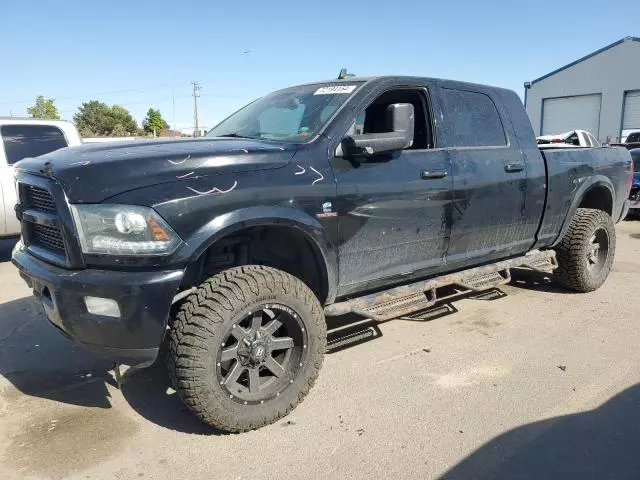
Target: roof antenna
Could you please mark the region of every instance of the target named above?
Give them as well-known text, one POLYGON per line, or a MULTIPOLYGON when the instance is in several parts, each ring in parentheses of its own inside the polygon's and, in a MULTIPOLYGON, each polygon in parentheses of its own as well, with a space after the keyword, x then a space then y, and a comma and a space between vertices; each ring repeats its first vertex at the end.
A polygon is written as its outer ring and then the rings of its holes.
POLYGON ((355 75, 350 73, 348 73, 346 68, 342 68, 340 71, 338 78, 340 80, 345 79, 351 77, 355 77, 355 75))

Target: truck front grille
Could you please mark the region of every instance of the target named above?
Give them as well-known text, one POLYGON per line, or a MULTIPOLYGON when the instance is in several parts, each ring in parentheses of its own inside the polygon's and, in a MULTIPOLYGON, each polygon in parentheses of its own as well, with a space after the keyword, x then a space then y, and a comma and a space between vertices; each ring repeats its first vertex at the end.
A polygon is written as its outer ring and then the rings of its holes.
POLYGON ((59 187, 52 181, 35 178, 31 184, 31 176, 23 175, 18 177, 19 205, 17 209, 22 225, 22 236, 24 245, 34 254, 45 260, 61 265, 68 265, 69 259, 61 214, 57 207, 63 203, 57 201, 58 196, 62 194, 59 187))
POLYGON ((49 249, 64 254, 65 251, 63 238, 59 228, 58 227, 35 224, 31 225, 34 243, 42 248, 49 249))
POLYGON ((56 213, 56 207, 52 195, 46 189, 32 185, 25 185, 26 203, 30 209, 31 208, 50 213, 56 213))

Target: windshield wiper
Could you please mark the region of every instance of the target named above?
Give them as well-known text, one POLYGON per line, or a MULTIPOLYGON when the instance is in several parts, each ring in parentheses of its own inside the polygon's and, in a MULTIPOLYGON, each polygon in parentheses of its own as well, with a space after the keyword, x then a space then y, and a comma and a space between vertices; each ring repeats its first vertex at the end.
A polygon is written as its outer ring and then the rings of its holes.
POLYGON ((229 134, 225 134, 216 136, 216 137, 221 138, 243 138, 252 139, 256 137, 252 137, 244 135, 243 135, 236 133, 227 133, 229 134))

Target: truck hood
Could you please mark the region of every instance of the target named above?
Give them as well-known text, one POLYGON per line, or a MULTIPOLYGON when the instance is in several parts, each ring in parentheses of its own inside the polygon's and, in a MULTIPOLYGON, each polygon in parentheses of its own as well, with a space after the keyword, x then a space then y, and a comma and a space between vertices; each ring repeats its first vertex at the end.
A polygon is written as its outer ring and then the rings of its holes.
POLYGON ((55 178, 61 184, 70 203, 97 203, 124 192, 139 188, 191 178, 230 173, 271 169, 285 166, 296 152, 296 144, 284 144, 252 139, 206 138, 201 139, 167 140, 142 140, 89 144, 61 149, 39 157, 25 159, 15 164, 16 169, 28 173, 55 178))

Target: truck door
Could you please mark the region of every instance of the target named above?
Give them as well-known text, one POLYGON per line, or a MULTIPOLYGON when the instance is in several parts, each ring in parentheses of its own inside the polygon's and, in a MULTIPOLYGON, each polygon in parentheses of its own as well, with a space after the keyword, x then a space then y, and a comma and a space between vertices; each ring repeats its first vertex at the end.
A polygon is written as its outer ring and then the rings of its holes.
POLYGON ((408 149, 388 155, 353 158, 335 158, 333 164, 337 182, 337 200, 338 205, 340 294, 346 294, 359 290, 364 285, 383 279, 387 283, 397 276, 399 280, 415 276, 418 271, 426 269, 442 270, 450 232, 450 223, 447 219, 451 202, 452 178, 447 152, 433 150, 433 146, 426 91, 424 87, 402 87, 384 91, 356 115, 352 129, 355 134, 384 132, 386 106, 396 103, 409 103, 413 105, 415 115, 414 142, 408 149))
POLYGON ((440 92, 443 106, 443 123, 453 171, 453 219, 451 239, 447 255, 448 268, 459 268, 468 265, 525 252, 532 246, 540 217, 527 215, 526 206, 527 195, 526 166, 521 152, 517 144, 508 115, 497 99, 493 99, 488 92, 472 91, 463 88, 441 88, 440 92))

